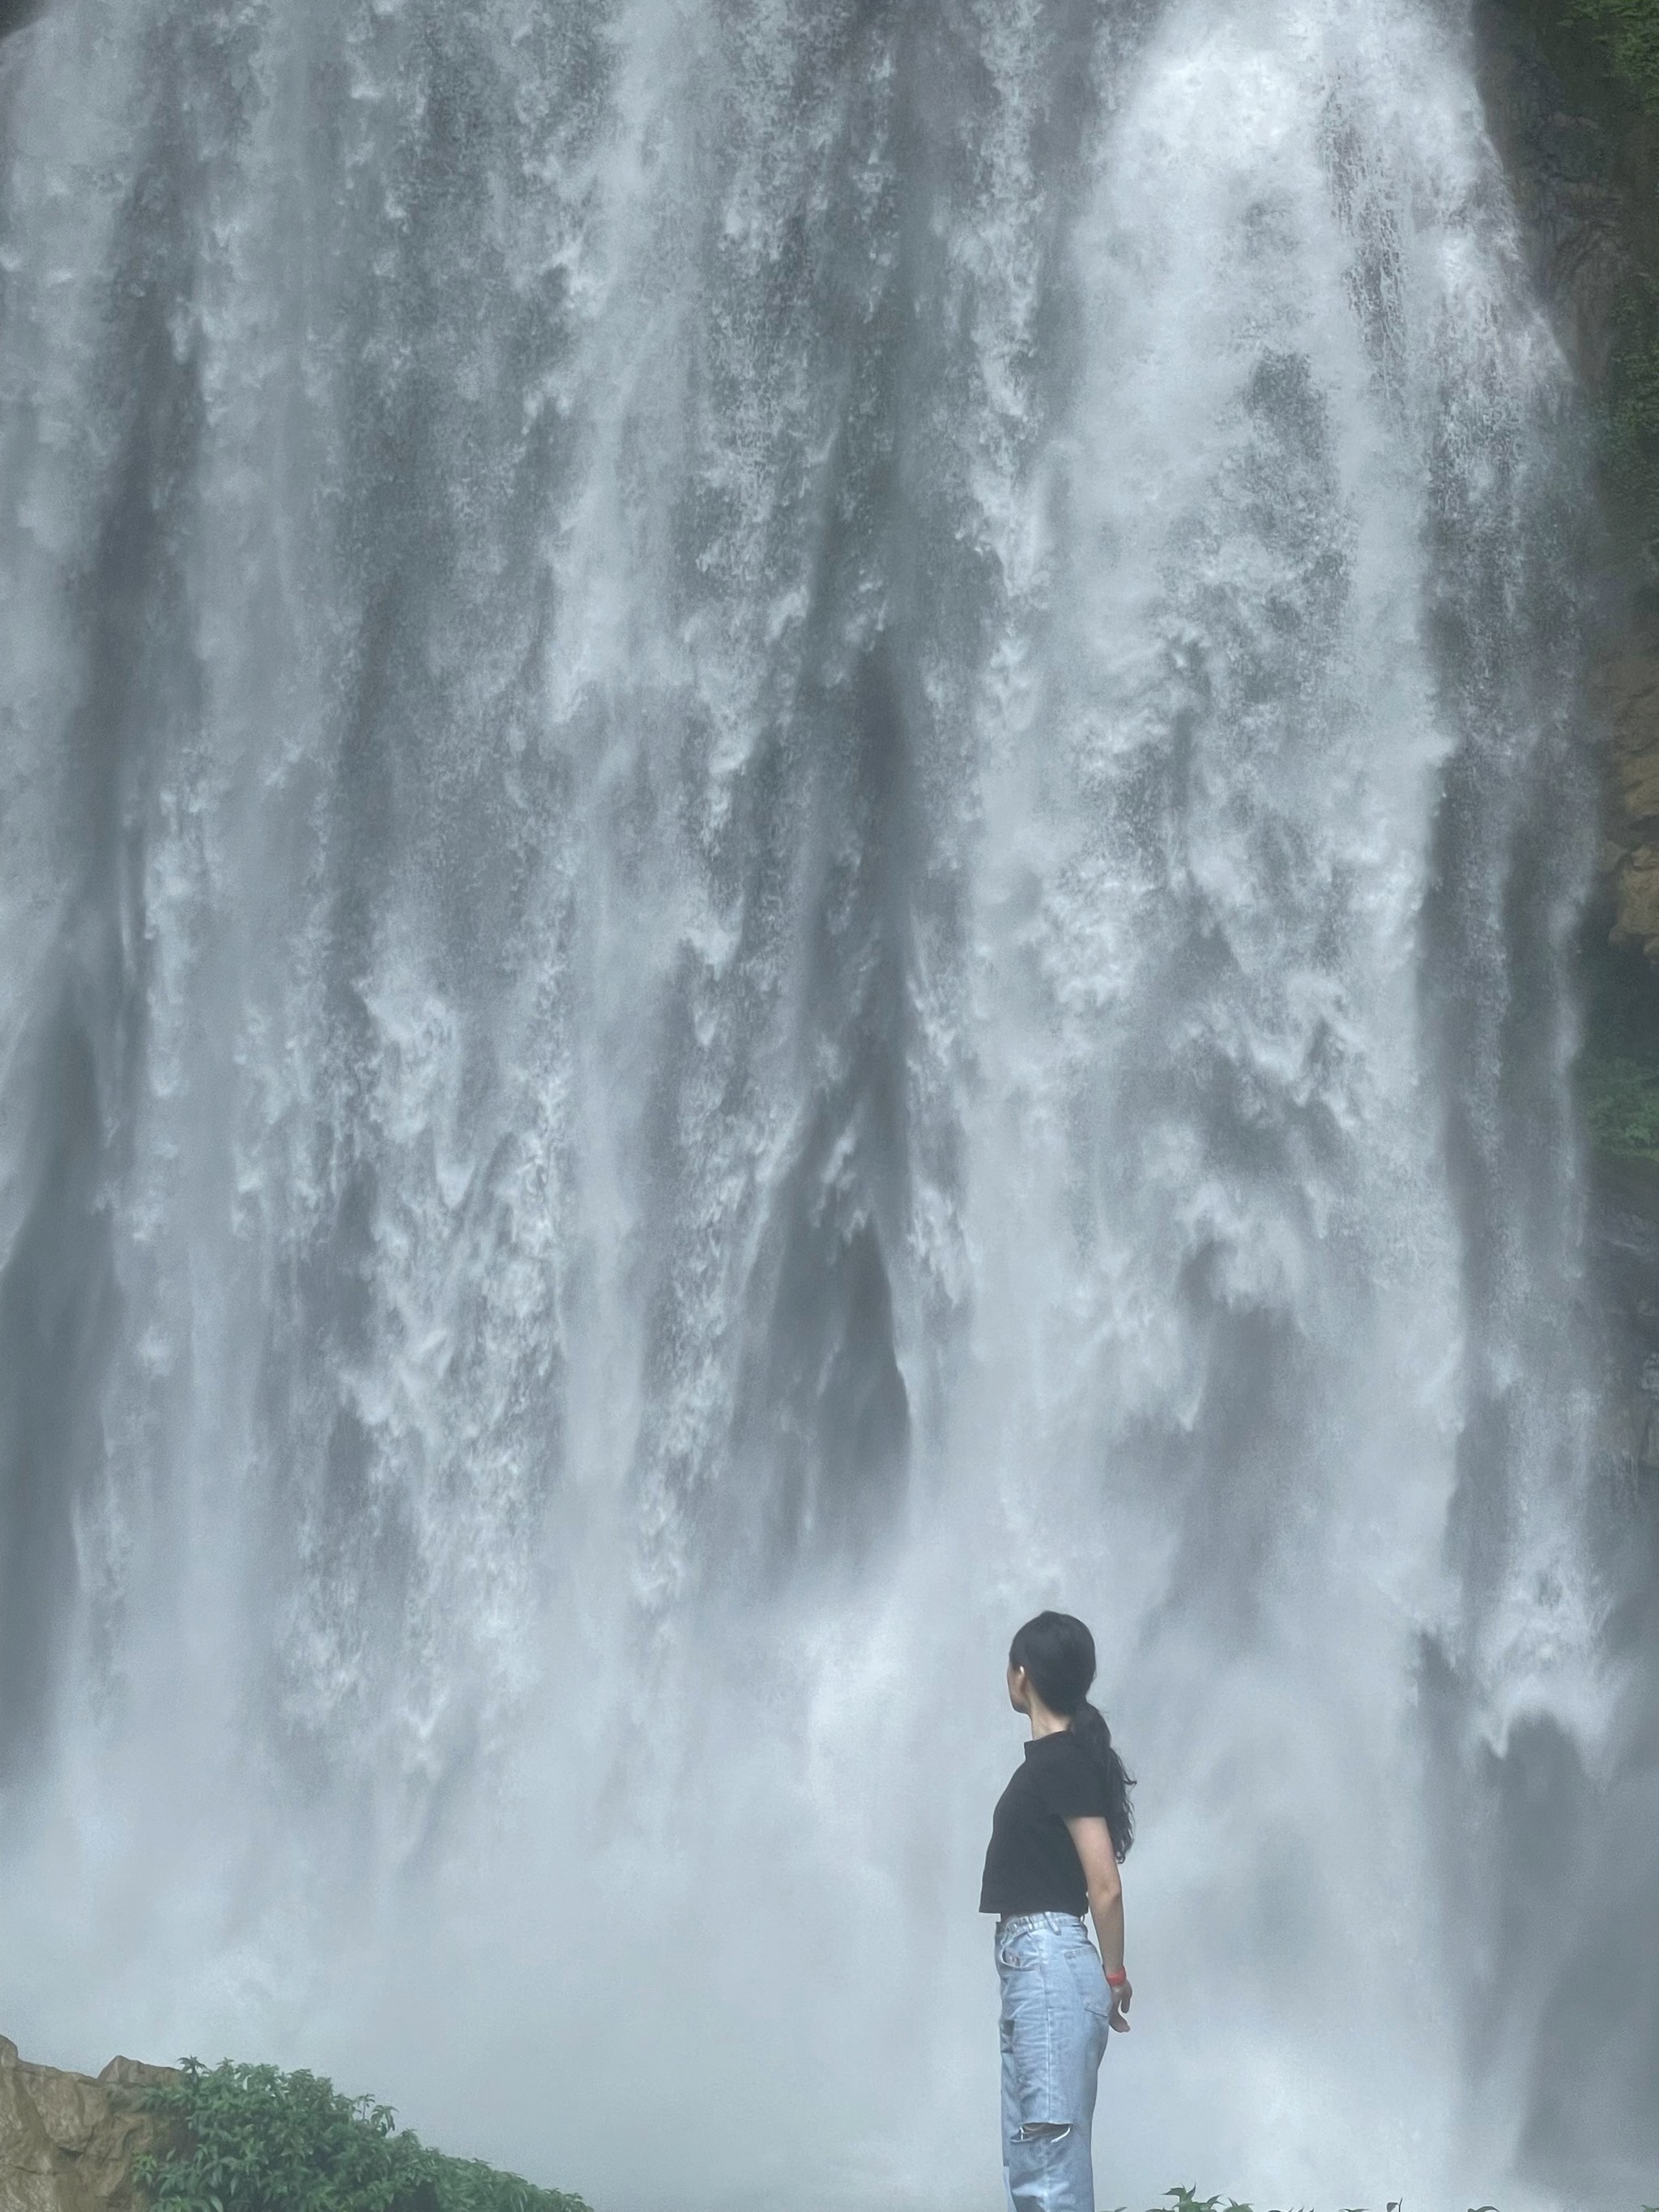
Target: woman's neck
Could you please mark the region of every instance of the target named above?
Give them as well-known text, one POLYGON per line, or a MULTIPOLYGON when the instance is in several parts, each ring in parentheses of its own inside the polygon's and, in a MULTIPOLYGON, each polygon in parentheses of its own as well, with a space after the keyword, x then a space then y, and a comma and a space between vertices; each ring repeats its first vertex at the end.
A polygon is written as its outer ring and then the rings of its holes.
POLYGON ((1030 1692, 1027 1706, 1031 1737, 1036 1739, 1056 1733, 1068 1731, 1072 1727, 1071 1717, 1052 1712, 1035 1692, 1030 1692))

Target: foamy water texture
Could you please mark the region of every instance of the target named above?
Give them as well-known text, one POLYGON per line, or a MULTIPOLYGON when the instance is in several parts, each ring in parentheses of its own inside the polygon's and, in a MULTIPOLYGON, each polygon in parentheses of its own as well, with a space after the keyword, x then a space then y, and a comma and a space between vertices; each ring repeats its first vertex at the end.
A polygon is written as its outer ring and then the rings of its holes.
POLYGON ((1584 1346, 1567 957, 1594 828, 1571 586, 1586 489, 1566 372, 1526 278, 1458 8, 1421 0, 57 0, 0 58, 0 902, 2 2027, 40 2057, 268 2056, 377 2090, 428 2137, 587 2192, 603 2212, 989 2210, 999 2202, 994 1973, 975 1885, 991 1804, 1020 1747, 1000 1681, 1012 1628, 1050 1601, 1095 1624, 1103 1704, 1142 1785, 1128 1894, 1137 2028, 1108 2059, 1097 2157, 1103 2203, 1143 2205, 1176 2179, 1283 2203, 1547 2202, 1567 2173, 1619 2193, 1653 2145, 1651 1996, 1573 1983, 1602 1902, 1652 1941, 1638 1822, 1596 1811, 1623 1770, 1584 1346))

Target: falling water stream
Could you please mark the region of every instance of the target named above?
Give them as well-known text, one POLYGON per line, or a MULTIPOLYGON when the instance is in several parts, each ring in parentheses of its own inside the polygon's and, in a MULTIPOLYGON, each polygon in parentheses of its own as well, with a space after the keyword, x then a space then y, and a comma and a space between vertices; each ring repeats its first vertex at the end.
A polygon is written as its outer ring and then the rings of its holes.
MULTIPOLYGON (((0 2025, 40 2057, 270 2056, 385 2094, 426 2135, 587 2192, 604 2212, 996 2204, 994 1991, 975 1882, 990 1803, 1019 1748, 1000 1678, 1009 1631, 1047 1601, 1095 1623, 1103 1702, 1142 1786, 1128 1887, 1138 2029, 1108 2060, 1097 2158, 1104 2203, 1149 2203, 1171 2181, 1322 2205, 1528 2200, 1575 2079, 1546 2035, 1566 1932, 1528 1905, 1526 1835, 1567 1836, 1617 1705, 1596 1541, 1569 957, 1593 836, 1573 579, 1587 489, 1569 375, 1528 283, 1457 5, 1379 0, 57 0, 0 49, 0 2025)), ((1652 2122, 1608 2093, 1604 2148, 1636 2157, 1652 2122)))

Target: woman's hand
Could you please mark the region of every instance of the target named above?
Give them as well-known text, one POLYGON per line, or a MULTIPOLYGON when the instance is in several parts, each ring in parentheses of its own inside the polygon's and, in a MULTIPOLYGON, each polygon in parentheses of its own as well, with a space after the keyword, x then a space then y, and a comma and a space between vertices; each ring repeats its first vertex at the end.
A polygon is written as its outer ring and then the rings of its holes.
POLYGON ((1115 1981, 1108 1976, 1108 1984, 1113 2002, 1108 2026, 1115 2032, 1130 2032, 1130 2022, 1127 2016, 1133 1995, 1133 1988, 1126 1975, 1115 1981))

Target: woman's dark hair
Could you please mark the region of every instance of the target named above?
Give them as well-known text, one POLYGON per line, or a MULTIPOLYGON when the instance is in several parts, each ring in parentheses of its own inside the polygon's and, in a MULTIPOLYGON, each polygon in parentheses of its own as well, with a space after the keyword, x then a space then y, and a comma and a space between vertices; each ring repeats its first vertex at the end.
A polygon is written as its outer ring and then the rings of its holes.
POLYGON ((1086 1697, 1097 1668, 1094 1638, 1085 1624, 1073 1616, 1046 1610, 1024 1624, 1015 1634, 1010 1650, 1010 1665, 1024 1669, 1044 1705, 1071 1720, 1073 1736, 1098 1767, 1105 1791, 1107 1823, 1117 1859, 1125 1859, 1133 1840, 1133 1818, 1130 1794, 1134 1784, 1114 1744, 1107 1722, 1086 1697))

